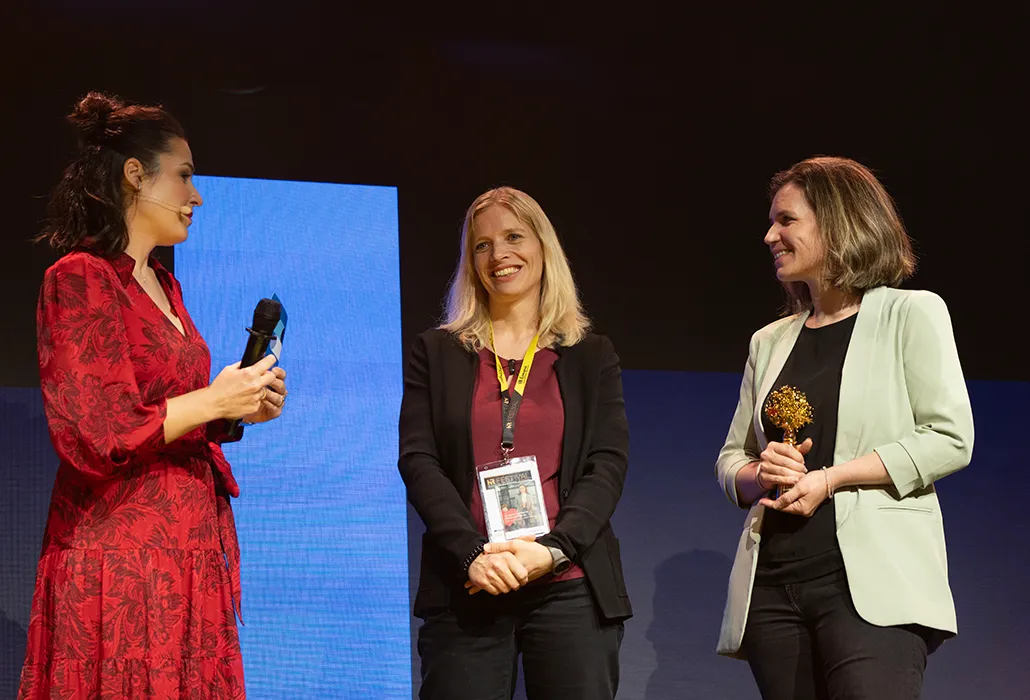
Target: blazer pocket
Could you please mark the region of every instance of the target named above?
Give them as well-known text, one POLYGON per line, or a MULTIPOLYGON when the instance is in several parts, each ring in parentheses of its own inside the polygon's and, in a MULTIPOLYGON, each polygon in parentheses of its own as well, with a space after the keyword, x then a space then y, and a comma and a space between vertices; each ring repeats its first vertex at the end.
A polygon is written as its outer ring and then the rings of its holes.
POLYGON ((932 515, 936 512, 933 508, 924 506, 908 505, 887 505, 883 506, 877 506, 877 510, 884 511, 895 511, 916 513, 919 514, 932 515))

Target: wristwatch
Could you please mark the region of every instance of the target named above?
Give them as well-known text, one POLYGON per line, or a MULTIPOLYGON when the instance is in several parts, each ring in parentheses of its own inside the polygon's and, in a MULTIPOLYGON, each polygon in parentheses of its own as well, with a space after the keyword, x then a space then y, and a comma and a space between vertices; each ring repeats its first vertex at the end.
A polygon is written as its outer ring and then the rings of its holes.
POLYGON ((548 546, 547 548, 550 552, 552 557, 553 563, 552 573, 556 575, 560 575, 569 569, 572 564, 571 560, 567 557, 561 549, 548 546))

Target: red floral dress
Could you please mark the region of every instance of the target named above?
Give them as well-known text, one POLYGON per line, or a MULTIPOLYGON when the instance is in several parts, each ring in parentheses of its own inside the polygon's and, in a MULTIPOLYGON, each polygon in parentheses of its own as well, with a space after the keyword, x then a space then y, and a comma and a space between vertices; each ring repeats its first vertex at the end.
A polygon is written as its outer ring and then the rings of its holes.
POLYGON ((245 698, 236 616, 239 611, 239 551, 229 498, 240 492, 220 447, 226 424, 220 421, 197 429, 166 446, 163 433, 167 399, 207 386, 210 375, 210 352, 184 308, 179 283, 155 260, 150 261, 185 332, 183 337, 132 277, 133 259, 124 254, 111 261, 81 250, 62 257, 45 275, 37 311, 38 347, 42 391, 53 445, 60 459, 38 568, 19 699, 245 698))

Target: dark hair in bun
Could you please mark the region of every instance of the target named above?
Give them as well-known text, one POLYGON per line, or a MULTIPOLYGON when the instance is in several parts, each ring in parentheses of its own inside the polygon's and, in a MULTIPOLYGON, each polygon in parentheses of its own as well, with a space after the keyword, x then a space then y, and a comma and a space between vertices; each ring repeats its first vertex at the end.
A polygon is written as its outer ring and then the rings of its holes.
POLYGON ((185 133, 177 120, 160 106, 146 106, 124 101, 118 97, 92 92, 81 99, 66 119, 78 132, 79 152, 76 158, 65 170, 49 201, 46 227, 36 240, 45 240, 61 255, 77 247, 85 247, 110 258, 124 251, 128 242, 128 234, 124 219, 129 197, 123 178, 123 166, 129 158, 139 159, 148 174, 157 171, 161 154, 167 151, 173 138, 185 138, 185 133))
POLYGON ((100 93, 92 92, 83 97, 67 117, 67 121, 78 130, 80 147, 91 145, 102 145, 113 115, 120 109, 125 107, 124 103, 116 97, 104 95, 100 93))

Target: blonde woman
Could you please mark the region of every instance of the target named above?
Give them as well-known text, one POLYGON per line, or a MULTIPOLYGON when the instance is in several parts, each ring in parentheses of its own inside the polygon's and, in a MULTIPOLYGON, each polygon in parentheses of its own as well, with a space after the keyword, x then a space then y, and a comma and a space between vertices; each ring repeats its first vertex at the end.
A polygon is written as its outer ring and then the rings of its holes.
POLYGON ((747 659, 763 697, 768 700, 821 698, 895 700, 919 698, 928 653, 958 630, 948 579, 944 535, 935 482, 969 464, 973 438, 972 414, 946 305, 935 293, 894 289, 915 269, 910 241, 888 193, 866 167, 843 158, 812 158, 773 178, 769 229, 765 237, 778 280, 785 286, 793 315, 766 326, 753 336, 737 409, 717 464, 717 475, 730 501, 749 510, 731 574, 719 652, 747 659), (811 422, 801 428, 794 448, 765 411, 769 395, 785 387, 802 391, 812 409, 811 422))
POLYGON ((468 209, 463 226, 460 259, 451 283, 445 324, 418 336, 407 362, 400 422, 400 469, 411 501, 426 526, 414 614, 424 620, 417 639, 423 677, 420 698, 435 700, 511 698, 518 655, 522 655, 526 690, 530 700, 612 699, 617 692, 623 621, 632 614, 622 574, 618 542, 609 523, 622 491, 627 467, 628 435, 618 358, 608 338, 590 333, 567 261, 551 223, 536 201, 522 191, 504 187, 484 192, 468 209), (535 457, 551 531, 539 537, 490 544, 476 470, 505 458, 535 457), (502 410, 511 420, 509 430, 502 427, 502 410))

